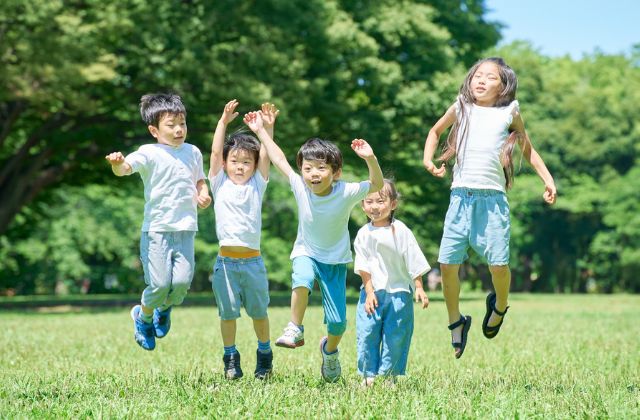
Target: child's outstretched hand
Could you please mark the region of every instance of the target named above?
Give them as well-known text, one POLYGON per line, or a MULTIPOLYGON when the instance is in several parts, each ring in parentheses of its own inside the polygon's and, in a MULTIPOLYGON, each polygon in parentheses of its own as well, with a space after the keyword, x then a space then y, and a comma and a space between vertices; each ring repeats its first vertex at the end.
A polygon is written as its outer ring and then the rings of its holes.
POLYGON ((260 111, 252 111, 245 114, 243 120, 246 125, 255 133, 264 127, 262 116, 260 111))
POLYGON ((441 166, 439 168, 435 166, 436 165, 432 163, 426 167, 427 171, 433 175, 433 176, 441 178, 445 176, 446 172, 446 164, 443 162, 441 166))
POLYGON ((263 122, 265 129, 269 129, 273 127, 276 119, 279 113, 279 111, 274 104, 268 103, 263 103, 261 106, 261 114, 263 122))
POLYGON ((549 184, 545 185, 545 191, 543 194, 543 198, 548 204, 552 205, 555 203, 557 196, 557 192, 556 188, 554 184, 549 184))
POLYGON ((116 166, 120 165, 125 162, 125 158, 123 154, 120 152, 113 152, 104 157, 109 163, 112 166, 116 166))
POLYGON ((362 139, 354 139, 351 144, 351 148, 355 151, 358 156, 364 159, 370 158, 374 156, 374 153, 371 147, 366 140, 362 139))
POLYGON ((423 288, 419 287, 416 287, 415 294, 415 301, 416 303, 421 302, 422 304, 422 309, 426 309, 427 308, 429 304, 429 300, 423 288))
POLYGON ((378 302, 374 292, 367 292, 366 295, 366 299, 364 309, 365 307, 365 312, 370 315, 374 314, 375 310, 378 306, 378 302))
POLYGON ((220 119, 226 126, 233 121, 237 117, 239 113, 235 111, 239 103, 235 98, 226 104, 220 119))

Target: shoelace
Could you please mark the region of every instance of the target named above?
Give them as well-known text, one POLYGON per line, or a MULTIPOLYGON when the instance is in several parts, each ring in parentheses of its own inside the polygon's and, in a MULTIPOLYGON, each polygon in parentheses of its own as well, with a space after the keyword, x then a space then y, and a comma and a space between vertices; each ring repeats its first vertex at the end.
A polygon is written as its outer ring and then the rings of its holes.
POLYGON ((295 338, 298 332, 294 327, 288 326, 284 328, 284 335, 291 338, 295 338))

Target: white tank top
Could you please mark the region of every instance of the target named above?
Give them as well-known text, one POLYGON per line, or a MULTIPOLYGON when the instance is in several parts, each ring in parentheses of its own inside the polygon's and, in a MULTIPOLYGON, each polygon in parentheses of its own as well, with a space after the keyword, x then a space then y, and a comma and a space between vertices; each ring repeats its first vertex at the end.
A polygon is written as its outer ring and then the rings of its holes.
MULTIPOLYGON (((502 149, 509 134, 509 128, 512 122, 514 113, 519 110, 518 100, 514 100, 509 105, 502 107, 485 107, 474 104, 465 104, 465 110, 468 115, 468 131, 466 139, 460 140, 465 126, 460 126, 458 142, 456 162, 453 169, 453 180, 451 188, 462 187, 478 189, 488 189, 505 191, 506 180, 500 158, 502 149)), ((460 116, 460 110, 456 104, 456 114, 460 116)))

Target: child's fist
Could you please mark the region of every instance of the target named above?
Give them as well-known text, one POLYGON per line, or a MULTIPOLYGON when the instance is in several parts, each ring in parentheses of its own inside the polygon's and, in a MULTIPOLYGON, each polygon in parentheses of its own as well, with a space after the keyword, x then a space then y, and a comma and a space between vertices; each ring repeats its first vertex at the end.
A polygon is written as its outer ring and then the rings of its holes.
POLYGON ((206 209, 211 204, 212 200, 208 193, 205 195, 198 195, 197 198, 198 207, 201 209, 206 209))
POLYGON ((120 165, 125 162, 125 160, 124 155, 120 152, 115 152, 108 154, 105 158, 109 163, 110 165, 115 166, 120 165))

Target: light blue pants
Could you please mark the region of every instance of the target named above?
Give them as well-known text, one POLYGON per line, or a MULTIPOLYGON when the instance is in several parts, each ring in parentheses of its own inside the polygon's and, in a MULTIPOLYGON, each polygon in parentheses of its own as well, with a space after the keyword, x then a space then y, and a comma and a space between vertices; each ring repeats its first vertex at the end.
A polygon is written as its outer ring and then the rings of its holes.
POLYGON ((405 292, 389 293, 383 290, 374 292, 379 305, 371 316, 365 312, 366 292, 362 288, 356 312, 357 362, 359 374, 365 377, 371 377, 379 375, 404 375, 414 326, 413 302, 411 293, 405 292))
POLYGON ((145 282, 147 286, 142 294, 142 304, 147 307, 157 308, 163 305, 169 306, 180 305, 183 301, 190 287, 194 273, 195 266, 194 255, 194 242, 196 231, 177 231, 175 232, 142 232, 140 244, 140 250, 145 282))

